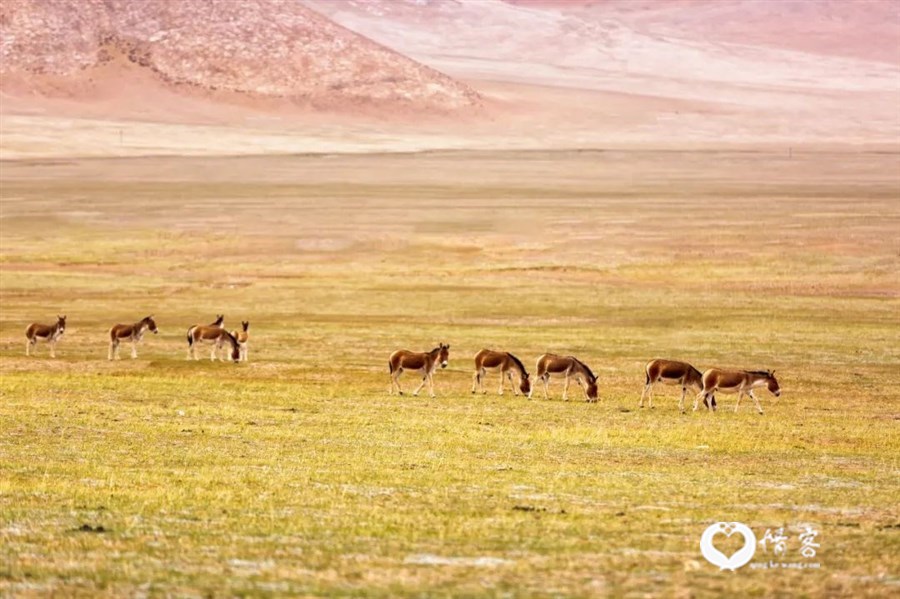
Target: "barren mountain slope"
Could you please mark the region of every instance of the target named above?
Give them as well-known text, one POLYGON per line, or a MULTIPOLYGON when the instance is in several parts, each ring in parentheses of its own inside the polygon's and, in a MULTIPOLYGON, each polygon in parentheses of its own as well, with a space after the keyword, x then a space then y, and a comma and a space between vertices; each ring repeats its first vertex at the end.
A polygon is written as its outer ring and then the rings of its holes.
MULTIPOLYGON (((372 104, 415 110, 455 111, 479 105, 479 96, 467 86, 342 27, 293 0, 177 0, 7 0, 0 5, 0 70, 3 76, 3 91, 7 96, 38 91, 44 95, 95 99, 104 73, 101 69, 122 57, 124 65, 143 71, 183 94, 216 92, 237 93, 247 98, 282 98, 304 106, 340 110, 372 104)), ((119 71, 108 75, 120 83, 128 77, 119 71)), ((142 94, 152 103, 152 90, 143 89, 142 94)), ((149 80, 142 78, 139 83, 145 87, 149 80)))
POLYGON ((540 113, 545 129, 556 131, 581 118, 580 131, 593 126, 605 129, 596 139, 658 139, 665 142, 716 140, 741 143, 763 141, 896 142, 900 137, 900 4, 891 0, 840 2, 829 0, 611 0, 602 2, 579 0, 364 0, 303 0, 337 22, 455 77, 477 82, 479 89, 508 102, 510 112, 540 113), (575 89, 597 92, 592 100, 575 89))

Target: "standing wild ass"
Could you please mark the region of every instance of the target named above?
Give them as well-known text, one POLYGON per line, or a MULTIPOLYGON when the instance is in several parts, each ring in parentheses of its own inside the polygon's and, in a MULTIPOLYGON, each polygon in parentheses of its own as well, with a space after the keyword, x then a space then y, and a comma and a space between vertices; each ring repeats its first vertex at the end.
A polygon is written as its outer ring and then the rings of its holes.
POLYGON ((240 347, 237 338, 221 326, 199 326, 195 325, 188 330, 187 335, 187 341, 189 345, 189 359, 199 359, 196 355, 195 349, 197 345, 203 342, 211 343, 212 347, 210 360, 214 361, 219 358, 218 351, 227 342, 231 347, 231 358, 234 362, 238 362, 240 358, 240 347))
POLYGON ((245 362, 248 361, 248 345, 249 335, 248 331, 249 325, 249 321, 242 321, 242 330, 240 331, 235 330, 231 332, 231 335, 236 338, 239 345, 240 353, 239 361, 245 362))
POLYGON ((781 393, 780 387, 774 375, 774 371, 749 371, 727 370, 713 368, 705 371, 702 376, 703 388, 695 398, 693 410, 697 411, 700 397, 708 409, 716 410, 715 393, 719 391, 726 393, 739 393, 735 407, 737 413, 742 398, 745 393, 754 401, 759 414, 764 414, 760 404, 753 392, 753 388, 766 387, 775 397, 779 397, 781 393))
POLYGON ((149 330, 155 334, 158 334, 157 326, 153 319, 152 314, 133 324, 116 324, 109 330, 110 342, 108 356, 108 360, 119 359, 118 352, 120 343, 125 340, 130 340, 132 345, 132 350, 131 355, 132 359, 137 358, 137 345, 142 339, 145 331, 149 330))
POLYGON ((55 358, 55 346, 64 334, 66 327, 66 315, 60 316, 58 314, 56 323, 52 325, 48 325, 37 323, 31 323, 26 329, 25 333, 27 341, 26 344, 26 356, 30 356, 32 350, 38 341, 46 341, 48 344, 51 358, 55 358))
POLYGON ((215 360, 218 356, 218 351, 222 346, 221 336, 220 331, 224 329, 224 315, 217 315, 216 321, 208 325, 193 325, 187 330, 188 352, 188 359, 197 359, 194 350, 195 343, 212 343, 212 351, 211 360, 215 360))
POLYGON ((391 378, 391 395, 396 385, 399 395, 403 394, 399 381, 400 376, 404 370, 416 372, 423 375, 422 382, 412 394, 416 396, 425 384, 429 384, 431 398, 435 396, 433 382, 433 374, 439 363, 442 369, 447 367, 449 358, 449 344, 441 344, 429 352, 418 353, 407 350, 398 350, 392 353, 389 359, 389 370, 391 378))
POLYGON ((653 409, 652 389, 655 383, 660 382, 670 385, 680 385, 682 390, 679 406, 679 410, 684 413, 684 402, 688 387, 695 387, 698 391, 702 390, 702 374, 690 364, 684 362, 661 359, 654 359, 645 366, 646 381, 640 400, 639 407, 643 408, 645 395, 649 401, 649 407, 653 409))

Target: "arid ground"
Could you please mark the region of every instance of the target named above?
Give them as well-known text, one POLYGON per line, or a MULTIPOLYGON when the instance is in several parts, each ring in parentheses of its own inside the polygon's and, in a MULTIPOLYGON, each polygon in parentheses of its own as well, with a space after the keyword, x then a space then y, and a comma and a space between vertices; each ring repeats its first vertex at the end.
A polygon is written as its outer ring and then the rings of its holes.
POLYGON ((16 596, 449 595, 581 596, 836 595, 884 597, 898 592, 900 361, 900 154, 808 148, 728 151, 454 151, 397 154, 224 157, 54 158, 0 162, 0 594, 16 596), (720 395, 720 411, 678 413, 676 389, 659 388, 653 409, 638 409, 645 361, 657 356, 686 359, 699 367, 774 368, 784 392, 778 400, 762 391, 763 416, 746 400, 734 414, 734 396, 720 395), (563 403, 560 382, 551 384, 551 401, 496 394, 493 377, 487 395, 471 395, 472 356, 483 346, 513 351, 530 369, 543 351, 578 355, 600 376, 600 403, 585 404, 578 389, 563 403), (736 572, 721 572, 700 555, 699 539, 706 526, 721 520, 744 522, 760 537, 781 527, 788 538, 783 557, 759 547, 753 562, 736 572), (388 395, 387 356, 396 348, 427 350, 441 342, 451 343, 450 368, 436 374, 437 398, 388 395), (250 363, 187 361, 186 329, 220 313, 230 329, 250 320, 250 363), (154 314, 161 334, 145 338, 137 360, 106 361, 108 327, 154 314), (51 322, 58 313, 69 317, 57 359, 24 356, 24 327, 33 320, 51 322), (816 556, 801 556, 799 536, 806 525, 818 531, 816 556), (769 560, 819 568, 759 570, 769 560))

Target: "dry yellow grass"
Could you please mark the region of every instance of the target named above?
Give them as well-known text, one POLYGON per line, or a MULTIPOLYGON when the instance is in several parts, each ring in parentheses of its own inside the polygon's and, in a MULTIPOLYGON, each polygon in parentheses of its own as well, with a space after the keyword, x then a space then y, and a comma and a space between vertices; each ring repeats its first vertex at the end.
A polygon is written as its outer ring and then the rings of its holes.
POLYGON ((487 152, 201 159, 162 158, 1 163, 0 225, 0 592, 15 595, 602 595, 781 594, 883 596, 897 589, 898 324, 900 257, 900 157, 891 153, 639 152, 487 152), (674 389, 658 390, 655 410, 638 409, 645 360, 658 356, 684 358, 698 365, 777 369, 784 395, 762 397, 765 417, 723 395, 720 413, 677 414, 674 389), (559 401, 560 385, 553 384, 554 401, 470 395, 472 355, 484 346, 514 351, 529 367, 544 350, 577 354, 600 376, 600 404, 559 401), (756 531, 785 526, 797 551, 797 526, 808 523, 820 530, 819 570, 720 572, 701 558, 698 545, 703 528, 718 520, 743 521, 756 531), (387 355, 399 346, 426 350, 442 340, 451 343, 451 367, 436 374, 437 398, 388 397, 387 355), (225 312, 229 329, 251 320, 250 364, 187 362, 186 327, 225 312), (105 330, 153 312, 162 332, 144 341, 137 361, 106 362, 105 330), (24 357, 24 327, 65 312, 70 326, 54 360, 24 357))

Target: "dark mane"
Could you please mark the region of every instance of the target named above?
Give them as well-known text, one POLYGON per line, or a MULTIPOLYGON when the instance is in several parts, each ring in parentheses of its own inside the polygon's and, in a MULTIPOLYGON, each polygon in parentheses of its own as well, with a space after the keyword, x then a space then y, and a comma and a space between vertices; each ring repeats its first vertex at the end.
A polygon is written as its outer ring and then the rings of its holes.
POLYGON ((771 375, 770 371, 764 370, 758 370, 756 371, 746 371, 750 374, 769 376, 771 375))
POLYGON ((593 383, 596 381, 596 377, 587 365, 576 358, 572 356, 570 356, 573 360, 584 368, 593 383))
POLYGON ((238 339, 225 329, 222 329, 222 333, 228 338, 233 350, 239 348, 239 342, 236 340, 238 339))
POLYGON ((517 357, 510 353, 507 354, 525 376, 527 377, 528 375, 527 371, 521 361, 517 357))

